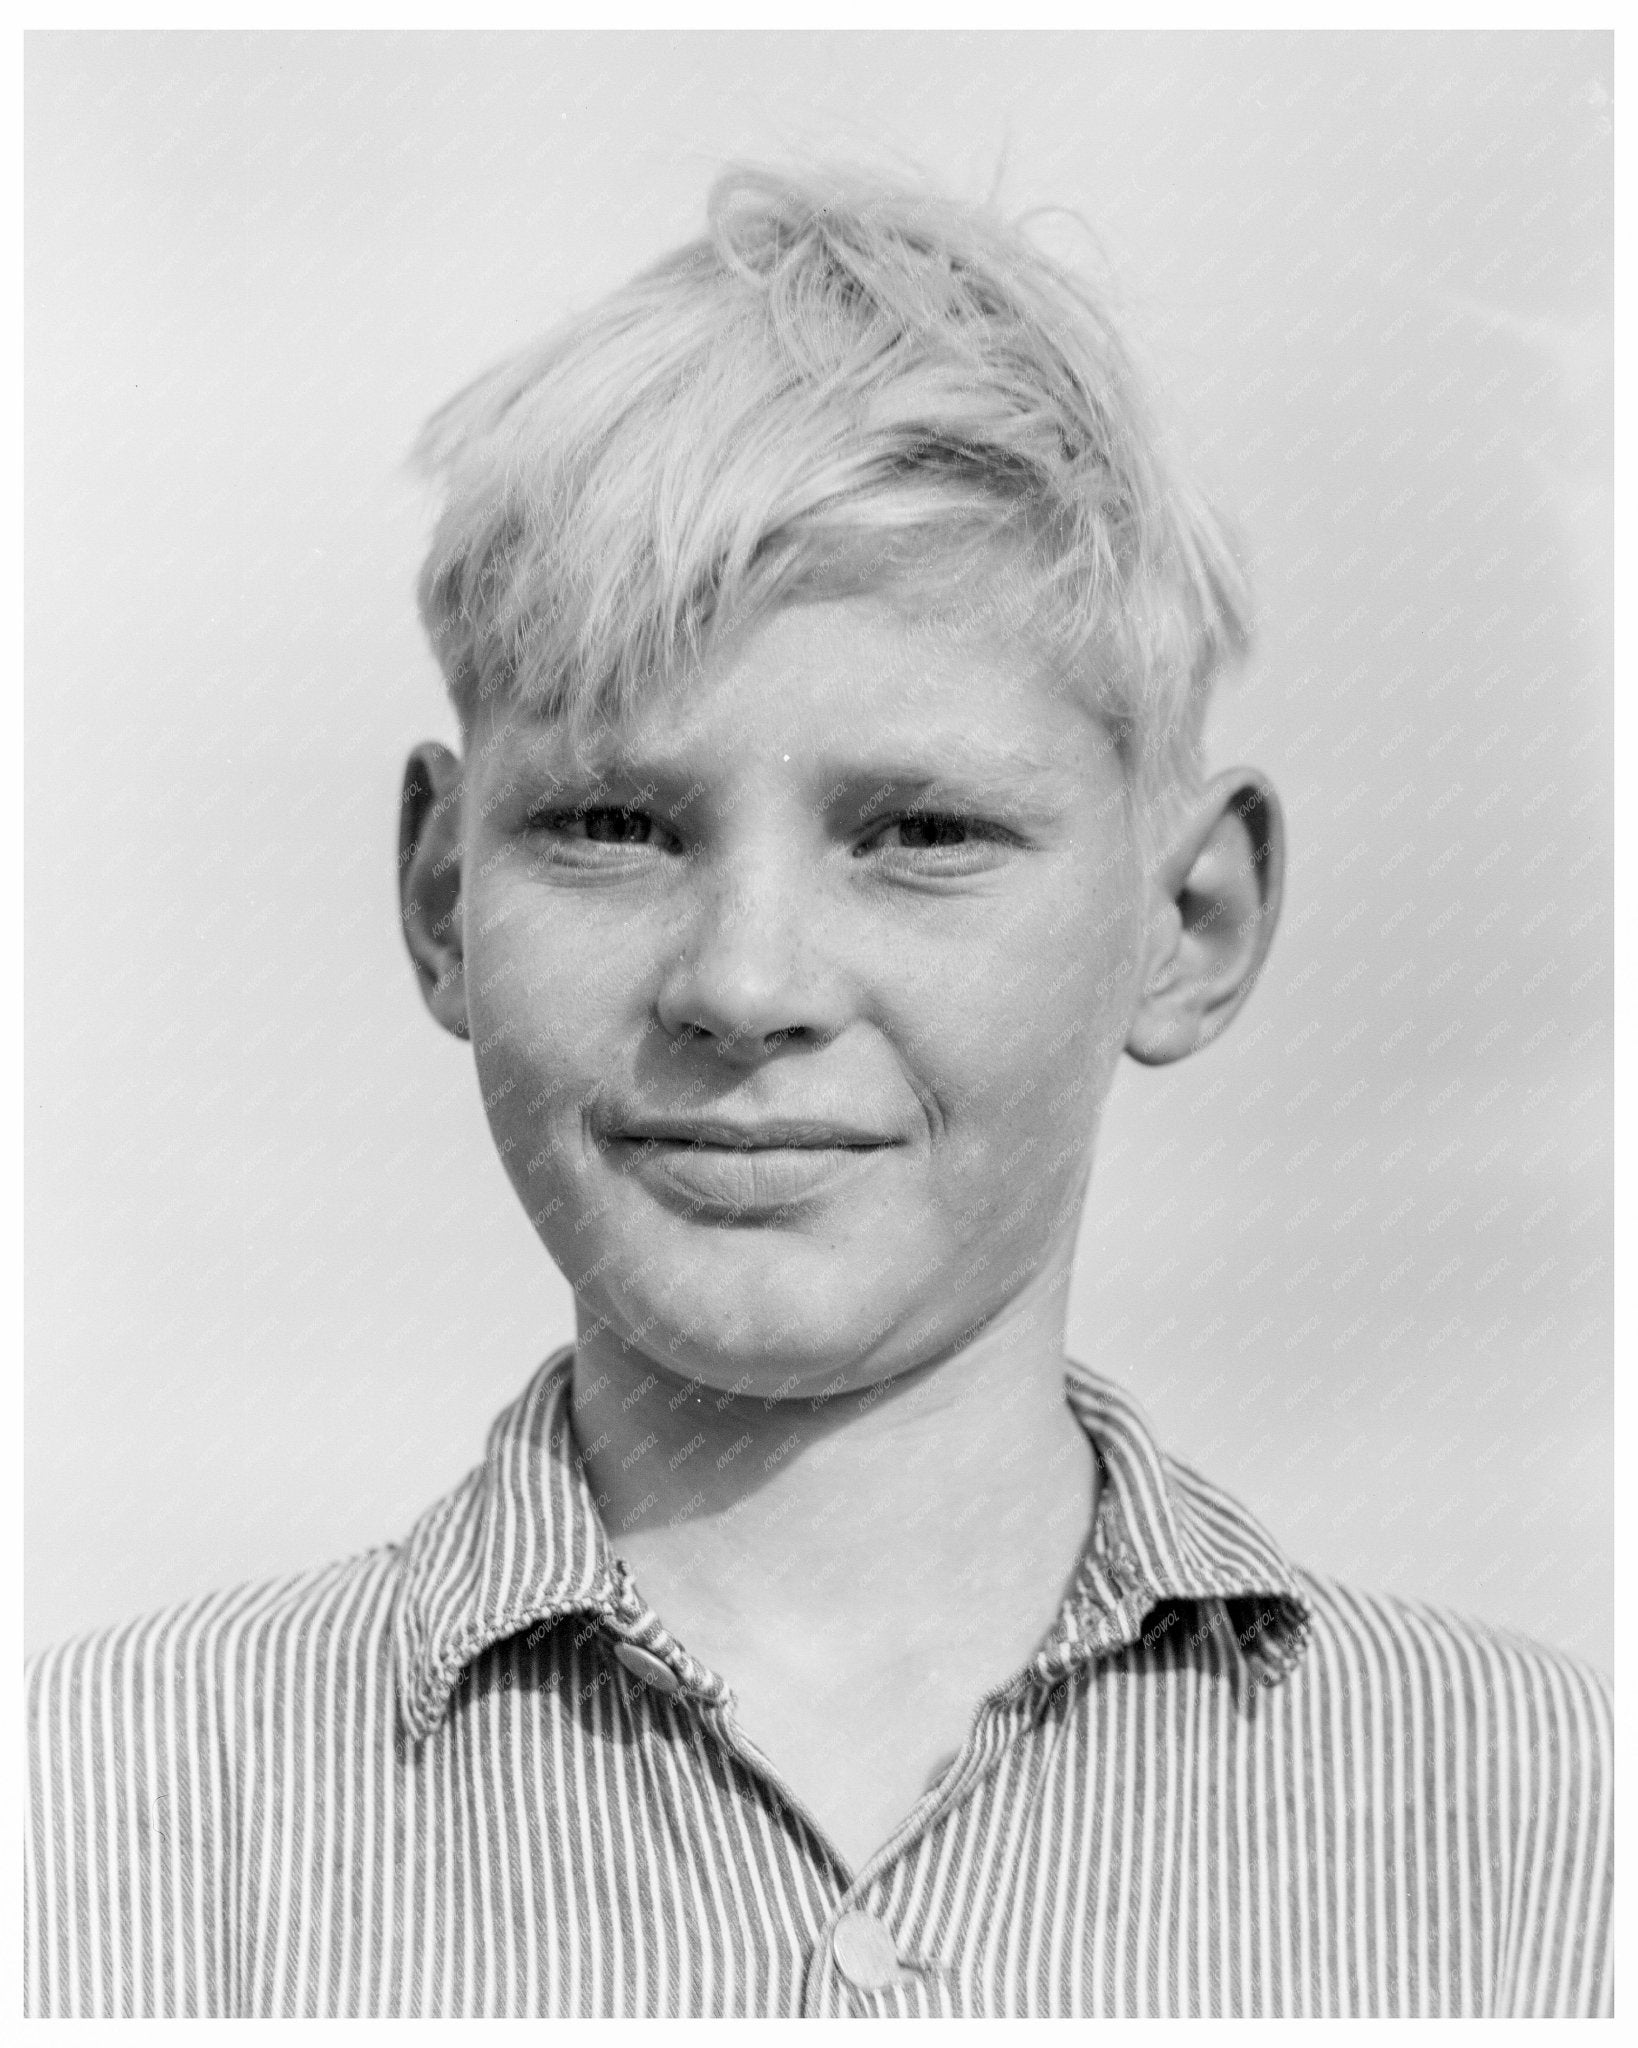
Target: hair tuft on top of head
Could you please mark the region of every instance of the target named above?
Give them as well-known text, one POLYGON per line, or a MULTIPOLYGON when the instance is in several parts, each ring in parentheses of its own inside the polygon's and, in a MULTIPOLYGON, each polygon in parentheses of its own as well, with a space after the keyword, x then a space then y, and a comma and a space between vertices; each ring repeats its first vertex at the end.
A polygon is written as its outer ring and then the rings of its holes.
POLYGON ((1248 592, 1224 527, 1166 460, 1124 345, 1092 293, 992 212, 860 171, 787 172, 745 166, 725 172, 710 193, 707 232, 465 389, 427 423, 416 456, 443 486, 444 503, 420 581, 421 612, 463 719, 497 690, 575 724, 620 717, 706 656, 715 636, 792 601, 901 589, 928 602, 981 588, 1012 629, 1026 632, 1116 726, 1147 805, 1196 780, 1199 732, 1211 678, 1249 641, 1248 592))

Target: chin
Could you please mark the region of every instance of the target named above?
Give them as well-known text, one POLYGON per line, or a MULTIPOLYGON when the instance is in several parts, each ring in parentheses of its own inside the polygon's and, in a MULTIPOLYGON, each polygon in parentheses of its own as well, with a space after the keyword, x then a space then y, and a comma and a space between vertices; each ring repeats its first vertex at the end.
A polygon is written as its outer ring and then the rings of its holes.
POLYGON ((880 1357, 894 1330, 913 1317, 918 1305, 864 1299, 844 1268, 818 1284, 787 1274, 784 1285, 737 1286, 702 1261, 667 1288, 661 1275, 648 1276, 660 1284, 591 1305, 587 1323, 604 1317, 613 1337, 638 1349, 662 1369, 721 1391, 795 1400, 873 1383, 897 1369, 880 1357))
POLYGON ((567 1203, 544 1238, 576 1291, 582 1329, 603 1328, 610 1342, 670 1373, 724 1391, 795 1400, 876 1384, 937 1354, 940 1343, 993 1304, 958 1284, 965 1252, 927 1215, 896 1216, 876 1203, 863 1215, 821 1211, 764 1227, 686 1221, 647 1201, 627 1200, 627 1186, 617 1181, 607 1210, 567 1203), (588 1274, 589 1285, 576 1285, 576 1271, 588 1274))

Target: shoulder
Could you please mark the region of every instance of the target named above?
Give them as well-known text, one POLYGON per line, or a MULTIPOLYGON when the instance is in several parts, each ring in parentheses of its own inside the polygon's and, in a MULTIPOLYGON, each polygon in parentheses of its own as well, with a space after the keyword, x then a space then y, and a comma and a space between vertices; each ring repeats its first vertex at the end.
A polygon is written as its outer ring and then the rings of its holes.
POLYGON ((1306 1570, 1297 1575, 1308 1611, 1308 1664, 1312 1681, 1408 1704, 1446 1705, 1482 1718, 1496 1740, 1535 1738, 1555 1730, 1570 1749, 1607 1759, 1611 1741, 1611 1689, 1608 1679, 1588 1662, 1521 1635, 1412 1598, 1364 1592, 1306 1570))
POLYGON ((35 1831, 73 1839, 108 1809, 132 1816, 145 1832, 167 1831, 180 1802, 195 1812, 205 1803, 226 1826, 240 1765, 281 1740, 296 1718, 320 1726, 367 1690, 390 1701, 391 1621, 398 1552, 387 1546, 344 1561, 279 1580, 227 1589, 67 1640, 32 1657, 25 1666, 26 1722, 35 1831))
POLYGON ((343 1741, 371 1743, 392 1707, 390 1635, 397 1552, 387 1547, 294 1577, 230 1589, 66 1641, 33 1657, 26 1666, 29 1803, 24 1892, 26 2004, 37 2015, 223 2010, 232 1969, 227 1914, 239 1860, 268 1804, 268 1788, 294 1776, 316 1783, 318 1753, 343 1741))
POLYGON ((181 1692, 217 1694, 274 1657, 298 1663, 316 1656, 347 1658, 368 1650, 387 1629, 400 1551, 390 1544, 298 1575, 216 1591, 119 1624, 87 1632, 41 1651, 27 1661, 25 1672, 31 1729, 37 1733, 55 1710, 110 1708, 123 1699, 157 1710, 181 1692))
POLYGON ((1492 2010, 1516 2014, 1595 2013, 1608 2010, 1612 1993, 1613 1737, 1611 1688, 1606 1676, 1582 1659, 1420 1601, 1361 1592, 1303 1572, 1308 1613, 1306 1649, 1292 1675, 1291 1716, 1307 1732, 1315 1769, 1337 1784, 1350 1811, 1369 1811, 1395 1838, 1405 1881, 1454 1857, 1458 1889, 1470 1889, 1492 1953, 1492 2010))

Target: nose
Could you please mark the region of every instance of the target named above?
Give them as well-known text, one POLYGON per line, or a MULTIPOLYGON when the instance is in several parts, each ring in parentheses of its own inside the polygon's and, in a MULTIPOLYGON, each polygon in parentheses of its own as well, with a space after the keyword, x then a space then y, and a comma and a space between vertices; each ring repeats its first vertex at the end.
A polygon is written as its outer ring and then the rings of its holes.
POLYGON ((684 913, 683 944, 664 976, 656 1004, 657 1019, 672 1039, 701 1035, 711 1039, 718 1054, 751 1063, 789 1042, 824 1044, 845 1024, 841 987, 820 943, 824 912, 811 881, 799 871, 800 864, 765 852, 747 855, 730 867, 702 874, 684 913))

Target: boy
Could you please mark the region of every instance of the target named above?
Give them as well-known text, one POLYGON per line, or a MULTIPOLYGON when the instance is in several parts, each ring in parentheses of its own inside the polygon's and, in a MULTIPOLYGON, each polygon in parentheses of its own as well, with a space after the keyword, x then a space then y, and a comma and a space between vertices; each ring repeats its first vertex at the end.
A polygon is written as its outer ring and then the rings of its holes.
POLYGON ((398 1544, 289 1583, 234 1592, 59 1650, 35 1668, 30 2004, 48 2012, 841 2015, 1597 2012, 1610 2000, 1608 1702, 1595 1676, 1538 1648, 1297 1572, 1241 1507, 1160 1452, 1128 1400, 1062 1355, 1065 1295, 1101 1107, 1121 1051, 1163 1063, 1208 1044, 1247 998, 1278 914, 1283 854, 1278 802, 1254 770, 1202 775, 1196 754, 1208 683, 1245 641, 1245 597, 1219 530, 1161 458, 1117 340, 1093 304, 1020 238, 967 210, 867 181, 738 174, 717 187, 710 233, 451 404, 425 444, 448 495, 420 590, 461 723, 463 757, 429 744, 411 756, 400 817, 404 933, 432 1016, 472 1047, 486 1112, 519 1198, 576 1292, 577 1335, 494 1425, 485 1464, 398 1544))

